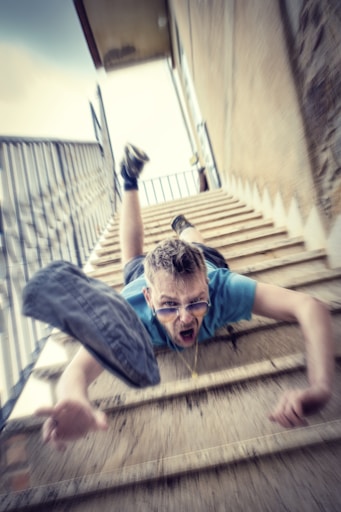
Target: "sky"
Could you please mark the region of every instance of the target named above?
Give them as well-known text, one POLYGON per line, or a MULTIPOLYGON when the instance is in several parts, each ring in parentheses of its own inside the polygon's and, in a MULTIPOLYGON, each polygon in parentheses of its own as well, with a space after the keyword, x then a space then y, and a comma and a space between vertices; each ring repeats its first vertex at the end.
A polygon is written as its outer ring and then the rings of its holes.
POLYGON ((72 0, 0 0, 0 135, 25 137, 54 138, 79 141, 95 139, 89 105, 90 100, 97 110, 96 87, 100 85, 104 101, 111 139, 116 161, 120 158, 125 142, 133 142, 146 150, 151 160, 144 173, 144 179, 157 175, 169 174, 190 169, 191 149, 165 60, 107 73, 95 68, 72 0))

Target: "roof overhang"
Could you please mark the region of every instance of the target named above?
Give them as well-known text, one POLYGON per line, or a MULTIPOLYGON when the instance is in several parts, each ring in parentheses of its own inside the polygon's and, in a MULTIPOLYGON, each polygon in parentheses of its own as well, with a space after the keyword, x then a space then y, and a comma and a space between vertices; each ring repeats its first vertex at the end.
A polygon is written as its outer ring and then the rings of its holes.
POLYGON ((103 67, 107 71, 171 55, 170 27, 167 0, 74 0, 75 7, 89 48, 96 69, 103 67))

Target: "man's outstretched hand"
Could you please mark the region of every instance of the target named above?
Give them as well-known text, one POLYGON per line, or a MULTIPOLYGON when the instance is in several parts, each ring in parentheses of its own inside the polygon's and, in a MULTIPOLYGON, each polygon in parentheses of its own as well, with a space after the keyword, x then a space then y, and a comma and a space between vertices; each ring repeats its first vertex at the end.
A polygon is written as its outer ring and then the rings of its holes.
POLYGON ((48 443, 61 452, 66 449, 67 441, 71 441, 79 439, 85 436, 89 431, 106 430, 108 427, 107 419, 105 413, 94 408, 90 404, 71 400, 63 400, 53 407, 44 407, 37 410, 35 414, 38 416, 48 416, 43 425, 42 430, 42 435, 44 443, 48 443))
POLYGON ((306 426, 308 423, 305 417, 311 414, 317 413, 320 410, 327 404, 331 396, 331 392, 325 388, 316 386, 312 386, 305 389, 294 389, 285 391, 282 395, 276 407, 269 417, 270 420, 278 423, 282 426, 288 428, 306 426))

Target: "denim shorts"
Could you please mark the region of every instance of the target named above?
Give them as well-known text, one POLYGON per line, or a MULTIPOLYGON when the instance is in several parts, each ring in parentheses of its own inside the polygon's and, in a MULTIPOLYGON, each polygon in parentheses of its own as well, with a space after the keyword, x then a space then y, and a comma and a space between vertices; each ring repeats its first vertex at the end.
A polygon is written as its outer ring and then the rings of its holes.
POLYGON ((23 314, 51 325, 77 339, 98 361, 105 368, 128 384, 142 387, 159 383, 160 379, 159 371, 150 337, 146 329, 133 309, 123 297, 112 288, 99 280, 89 277, 80 269, 71 263, 64 261, 55 261, 36 273, 25 286, 22 296, 23 306, 22 310, 23 314))
MULTIPOLYGON (((125 266, 123 271, 124 275, 124 285, 126 285, 133 281, 139 277, 144 273, 144 264, 143 264, 145 257, 144 255, 139 255, 128 262, 125 266)), ((229 268, 222 254, 217 250, 204 244, 200 243, 194 242, 194 245, 196 245, 203 251, 205 260, 207 260, 218 268, 229 268)))

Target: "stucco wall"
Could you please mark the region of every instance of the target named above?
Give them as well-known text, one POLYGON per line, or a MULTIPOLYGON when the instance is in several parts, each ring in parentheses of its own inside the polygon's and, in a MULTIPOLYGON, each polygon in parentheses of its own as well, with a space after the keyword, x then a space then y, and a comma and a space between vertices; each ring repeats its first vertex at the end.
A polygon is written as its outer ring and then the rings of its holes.
POLYGON ((298 200, 303 216, 308 215, 312 204, 316 199, 302 118, 287 52, 283 28, 278 3, 271 0, 262 0, 255 2, 236 2, 235 11, 233 87, 233 105, 231 125, 232 150, 231 163, 231 170, 241 176, 256 181, 261 192, 265 184, 273 197, 279 189, 286 208, 294 195, 298 200))
POLYGON ((226 132, 227 86, 228 80, 226 75, 228 68, 225 62, 228 52, 227 47, 232 48, 227 43, 231 36, 230 32, 225 30, 227 15, 230 5, 224 0, 214 0, 214 7, 209 0, 194 1, 186 0, 172 0, 170 4, 172 15, 175 20, 192 78, 203 118, 209 127, 209 135, 212 143, 218 170, 224 169, 225 147, 227 136, 226 132))
POLYGON ((295 71, 300 101, 306 126, 310 149, 313 162, 313 175, 317 190, 319 204, 325 216, 332 219, 341 213, 341 61, 341 2, 336 0, 299 0, 286 0, 287 21, 290 45, 295 71))
POLYGON ((192 23, 193 67, 197 97, 202 110, 203 117, 209 128, 209 135, 213 145, 218 168, 224 168, 224 145, 226 138, 226 128, 225 124, 227 95, 226 94, 226 75, 227 69, 225 62, 226 35, 224 22, 227 3, 223 0, 215 0, 213 9, 209 8, 208 3, 204 1, 196 2, 190 2, 190 11, 192 23))
POLYGON ((316 200, 302 121, 289 61, 287 57, 286 46, 278 4, 272 0, 266 0, 235 2, 231 0, 216 0, 195 2, 175 0, 172 5, 178 25, 180 36, 190 68, 202 114, 207 124, 218 168, 224 184, 224 177, 231 173, 251 181, 256 180, 260 191, 265 183, 273 196, 279 188, 283 194, 284 203, 289 203, 293 195, 297 195, 304 215, 308 213, 312 201, 316 200))
MULTIPOLYGON (((285 209, 290 203, 295 197, 304 222, 315 204, 327 229, 332 225, 333 218, 326 216, 319 201, 319 192, 314 171, 314 155, 311 154, 298 80, 292 60, 294 56, 288 49, 288 28, 279 2, 272 0, 170 0, 171 11, 176 21, 180 37, 189 65, 203 118, 206 122, 217 164, 224 185, 228 183, 232 175, 257 186, 261 195, 265 185, 273 199, 280 192, 285 209)), ((282 5, 290 12, 292 27, 299 27, 299 19, 304 3, 315 0, 301 0, 297 4, 289 0, 282 5)), ((338 209, 334 201, 332 216, 338 209)))

